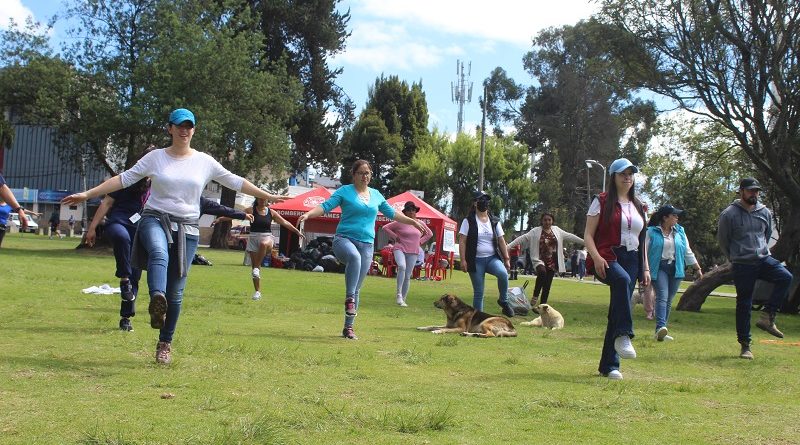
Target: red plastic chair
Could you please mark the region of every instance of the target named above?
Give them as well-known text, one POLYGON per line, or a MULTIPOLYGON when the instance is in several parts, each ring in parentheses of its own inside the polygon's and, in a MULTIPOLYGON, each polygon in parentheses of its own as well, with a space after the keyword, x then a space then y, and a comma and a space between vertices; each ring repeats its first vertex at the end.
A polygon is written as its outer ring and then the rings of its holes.
POLYGON ((392 251, 388 249, 382 249, 381 252, 382 274, 387 277, 391 277, 395 276, 397 267, 394 260, 394 256, 392 251))

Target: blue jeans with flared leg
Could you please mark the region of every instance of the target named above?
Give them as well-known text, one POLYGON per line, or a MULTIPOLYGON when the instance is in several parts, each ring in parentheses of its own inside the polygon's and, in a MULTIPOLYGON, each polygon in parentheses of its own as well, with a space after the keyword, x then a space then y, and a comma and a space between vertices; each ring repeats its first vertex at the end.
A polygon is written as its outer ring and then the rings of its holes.
MULTIPOLYGON (((151 299, 155 292, 163 293, 167 299, 168 307, 165 324, 160 331, 159 340, 165 342, 171 342, 174 334, 181 309, 183 295, 187 277, 181 277, 178 271, 178 256, 175 250, 177 243, 168 244, 166 235, 158 219, 151 216, 145 216, 139 222, 139 242, 148 255, 147 273, 147 280, 151 299)), ((185 239, 185 268, 187 275, 199 241, 199 236, 186 234, 185 239)), ((178 235, 178 231, 172 231, 173 241, 178 235)))
POLYGON ((669 263, 665 260, 661 260, 659 266, 658 275, 657 280, 653 282, 655 293, 655 309, 656 331, 662 327, 666 327, 669 319, 673 299, 676 294, 682 278, 675 278, 676 273, 675 262, 669 263))
POLYGON ((503 302, 507 301, 508 281, 508 273, 503 263, 497 255, 493 255, 488 257, 476 257, 474 262, 475 272, 469 272, 473 288, 473 307, 481 312, 483 309, 485 282, 485 272, 497 277, 497 283, 499 294, 499 299, 503 302))
MULTIPOLYGON (((351 239, 337 234, 334 236, 333 245, 333 250, 334 254, 339 261, 345 264, 345 275, 346 297, 350 297, 354 298, 356 311, 358 310, 360 299, 360 290, 367 275, 373 259, 374 245, 371 243, 367 243, 351 239)), ((345 326, 353 326, 355 317, 345 315, 345 326)))
POLYGON ((605 282, 610 286, 610 299, 607 328, 598 370, 603 374, 607 374, 613 370, 619 370, 620 360, 613 343, 617 337, 625 335, 634 338, 631 308, 629 303, 638 277, 639 263, 638 251, 627 251, 624 247, 613 249, 618 259, 608 263, 605 282))

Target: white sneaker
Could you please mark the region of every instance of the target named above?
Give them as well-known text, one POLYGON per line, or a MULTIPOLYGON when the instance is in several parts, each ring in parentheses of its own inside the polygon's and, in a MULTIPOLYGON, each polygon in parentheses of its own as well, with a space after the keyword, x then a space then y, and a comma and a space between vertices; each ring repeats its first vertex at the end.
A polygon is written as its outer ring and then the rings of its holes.
POLYGON ((260 291, 257 291, 253 294, 252 299, 256 301, 257 301, 261 299, 261 295, 260 291))
POLYGON ((669 335, 665 335, 663 341, 673 341, 674 339, 673 337, 669 335))
POLYGON ((611 370, 606 376, 608 379, 613 380, 621 380, 624 378, 623 377, 622 373, 618 370, 611 370))
POLYGON ((260 278, 260 269, 258 268, 253 268, 251 274, 252 278, 260 278))
POLYGON ((396 304, 402 307, 407 307, 407 305, 404 300, 402 296, 398 295, 396 298, 396 304))
POLYGON ((630 338, 626 335, 623 335, 616 338, 614 342, 614 347, 618 355, 622 358, 628 359, 632 359, 636 358, 636 354, 635 350, 632 345, 630 338))
POLYGON ((667 336, 669 330, 665 327, 663 326, 657 330, 655 334, 655 339, 658 341, 664 341, 667 336))

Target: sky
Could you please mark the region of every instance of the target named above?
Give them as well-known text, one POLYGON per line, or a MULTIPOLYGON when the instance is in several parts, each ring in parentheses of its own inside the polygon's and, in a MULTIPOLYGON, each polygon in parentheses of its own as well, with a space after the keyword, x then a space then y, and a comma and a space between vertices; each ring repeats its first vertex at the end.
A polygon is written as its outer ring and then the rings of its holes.
MULTIPOLYGON (((471 75, 466 79, 474 84, 472 102, 464 104, 464 130, 472 129, 480 122, 481 114, 478 98, 481 94, 481 85, 493 69, 500 66, 519 83, 530 85, 533 79, 523 70, 522 57, 532 48, 531 39, 542 29, 570 24, 587 18, 598 9, 597 3, 589 0, 494 0, 490 2, 474 0, 343 0, 338 8, 343 11, 349 10, 351 17, 348 28, 352 35, 347 39, 345 50, 330 61, 330 66, 344 69, 336 82, 354 102, 359 113, 366 103, 368 89, 377 77, 395 75, 409 83, 422 82, 429 110, 429 125, 452 134, 457 128, 458 105, 451 99, 451 84, 458 82, 457 61, 462 61, 467 71, 471 62, 471 75)), ((22 24, 29 15, 43 24, 62 9, 61 2, 52 0, 0 0, 0 27, 7 27, 9 17, 22 24)), ((58 21, 51 35, 54 48, 65 38, 66 24, 58 21)))

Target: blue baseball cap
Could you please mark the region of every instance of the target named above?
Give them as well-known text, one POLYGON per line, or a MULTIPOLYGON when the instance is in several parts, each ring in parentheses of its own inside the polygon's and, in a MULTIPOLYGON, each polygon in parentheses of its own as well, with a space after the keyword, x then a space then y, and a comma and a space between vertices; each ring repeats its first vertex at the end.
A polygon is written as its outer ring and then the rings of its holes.
POLYGON ((620 158, 612 162, 612 163, 609 167, 608 172, 609 176, 615 173, 620 173, 629 168, 632 168, 633 173, 638 173, 639 170, 632 162, 625 158, 620 158))
POLYGON ((173 110, 169 117, 169 123, 175 125, 179 125, 187 121, 191 123, 193 128, 195 125, 195 119, 194 115, 190 110, 183 108, 173 110))

